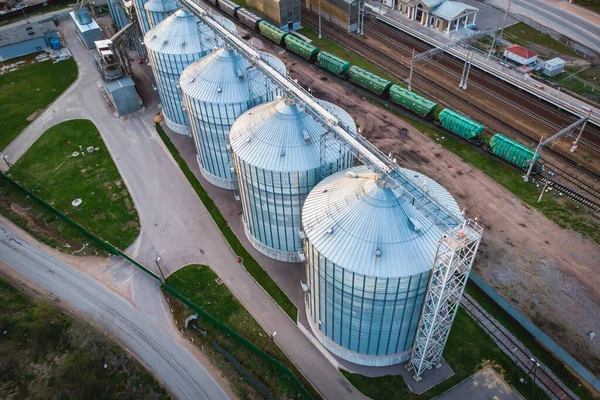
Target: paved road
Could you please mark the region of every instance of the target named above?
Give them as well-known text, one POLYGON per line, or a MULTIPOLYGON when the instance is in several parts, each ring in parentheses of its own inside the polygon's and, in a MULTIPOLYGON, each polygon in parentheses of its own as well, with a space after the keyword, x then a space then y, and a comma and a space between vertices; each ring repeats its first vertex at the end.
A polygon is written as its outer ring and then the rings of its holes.
POLYGON ((41 249, 22 239, 4 225, 0 225, 0 268, 12 268, 28 279, 57 296, 60 300, 65 302, 84 314, 99 322, 158 375, 168 389, 179 399, 229 399, 227 395, 213 378, 179 341, 171 331, 164 328, 121 297, 92 278, 48 254, 41 249))
MULTIPOLYGON (((581 10, 564 2, 552 0, 513 0, 510 8, 510 12, 526 16, 541 24, 549 27, 578 42, 597 51, 600 51, 600 17, 585 10, 581 10)), ((487 3, 506 9, 509 0, 486 0, 487 3)))
MULTIPOLYGON (((147 111, 124 120, 118 119, 111 114, 97 88, 97 75, 91 64, 91 53, 84 48, 77 36, 70 21, 61 24, 61 29, 70 49, 78 63, 80 78, 45 112, 28 127, 4 152, 10 162, 16 162, 44 131, 58 122, 75 118, 89 118, 97 125, 131 194, 141 219, 141 235, 128 250, 128 254, 156 272, 155 260, 160 253, 161 264, 168 274, 187 264, 200 263, 209 265, 224 281, 236 297, 250 312, 267 333, 278 332, 275 341, 324 397, 330 399, 365 398, 354 389, 240 265, 212 219, 155 131, 152 120, 157 105, 146 103, 147 111)), ((160 322, 169 317, 163 312, 164 300, 157 287, 137 278, 138 274, 133 277, 133 299, 137 307, 160 322)))

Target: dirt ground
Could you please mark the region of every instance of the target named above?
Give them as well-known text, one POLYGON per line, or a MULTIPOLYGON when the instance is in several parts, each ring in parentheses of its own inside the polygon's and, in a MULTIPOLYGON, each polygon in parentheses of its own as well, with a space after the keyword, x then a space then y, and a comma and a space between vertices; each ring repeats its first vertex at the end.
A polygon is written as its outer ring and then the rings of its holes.
POLYGON ((311 87, 316 97, 336 103, 350 113, 365 136, 385 153, 392 151, 401 165, 426 174, 445 186, 456 198, 461 208, 466 208, 468 217, 479 216, 485 228, 483 241, 474 269, 486 280, 568 351, 595 372, 600 373, 600 340, 588 341, 585 336, 588 331, 600 332, 600 277, 594 272, 600 263, 600 247, 576 232, 563 230, 537 211, 525 205, 511 193, 480 171, 472 167, 400 118, 369 102, 347 83, 324 77, 319 69, 285 53, 277 54, 285 62, 292 77, 305 87, 311 87), (408 128, 408 133, 402 133, 401 128, 408 128))

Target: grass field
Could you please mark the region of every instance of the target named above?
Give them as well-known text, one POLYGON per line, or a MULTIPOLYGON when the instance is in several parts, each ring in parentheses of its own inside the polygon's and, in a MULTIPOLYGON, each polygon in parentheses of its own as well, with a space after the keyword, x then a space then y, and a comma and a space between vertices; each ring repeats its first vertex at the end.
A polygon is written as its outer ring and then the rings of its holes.
MULTIPOLYGON (((0 132, 0 150, 4 149, 30 122, 26 119, 37 110, 45 108, 52 102, 74 82, 77 77, 77 68, 75 60, 71 59, 54 65, 49 61, 42 63, 37 63, 21 67, 16 71, 0 75, 0 132)), ((8 61, 11 63, 19 60, 18 59, 8 61)))
MULTIPOLYGON (((122 249, 127 248, 139 234, 140 230, 138 215, 127 189, 95 125, 90 120, 70 120, 54 126, 44 133, 8 172, 16 180, 35 194, 101 238, 122 249), (81 199, 82 203, 77 208, 71 204, 74 199, 81 199), (90 146, 99 150, 92 153, 85 151, 90 146), (73 156, 74 152, 78 152, 79 156, 73 156)), ((59 229, 60 237, 67 241, 71 240, 70 232, 59 229)))
POLYGON ((571 49, 549 36, 536 30, 523 22, 519 22, 504 29, 504 39, 523 46, 528 47, 537 52, 544 58, 553 57, 560 54, 579 58, 579 56, 571 49))
MULTIPOLYGON (((243 336, 253 344, 292 370, 298 378, 302 376, 279 348, 273 344, 271 338, 260 326, 229 290, 226 285, 217 283, 218 276, 207 266, 199 265, 188 265, 168 277, 166 282, 179 293, 204 310, 243 336)), ((224 361, 223 357, 218 354, 212 349, 206 349, 215 340, 235 356, 255 377, 268 386, 276 398, 293 398, 294 390, 289 382, 278 374, 274 368, 246 348, 229 338, 208 321, 201 321, 197 324, 210 334, 207 338, 197 335, 196 343, 204 348, 225 373, 237 392, 240 398, 255 398, 256 394, 254 389, 246 381, 240 380, 232 365, 224 361)), ((180 307, 174 315, 180 325, 191 313, 188 309, 180 307)), ((305 381, 304 386, 308 388, 309 384, 305 381)))
POLYGON ((9 399, 169 399, 168 394, 140 364, 114 343, 85 323, 68 317, 50 304, 32 301, 0 279, 0 331, 3 332, 0 342, 0 398, 9 399))
POLYGON ((202 186, 185 161, 181 156, 160 125, 156 123, 156 130, 184 174, 194 189, 234 252, 236 254, 243 259, 245 268, 250 274, 288 315, 295 323, 297 320, 297 309, 294 304, 243 246, 224 218, 211 198, 202 186))
MULTIPOLYGON (((456 317, 444 353, 444 357, 456 374, 419 397, 408 389, 401 376, 388 376, 376 378, 371 378, 346 372, 342 372, 354 386, 364 394, 375 400, 429 399, 439 395, 485 366, 491 366, 526 399, 531 399, 532 390, 531 381, 521 369, 507 356, 503 353, 493 341, 473 319, 461 308, 456 317), (519 378, 525 378, 526 384, 520 383, 519 378)), ((535 399, 544 399, 548 397, 538 388, 535 393, 535 399)))

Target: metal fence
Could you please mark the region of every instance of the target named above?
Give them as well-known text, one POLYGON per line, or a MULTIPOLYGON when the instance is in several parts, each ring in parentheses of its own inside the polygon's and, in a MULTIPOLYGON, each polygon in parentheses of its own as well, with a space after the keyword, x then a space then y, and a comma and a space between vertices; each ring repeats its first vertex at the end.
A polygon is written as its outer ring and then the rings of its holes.
POLYGON ((304 399, 312 399, 312 397, 296 376, 284 365, 264 352, 228 326, 182 295, 178 291, 161 280, 157 274, 151 271, 116 247, 105 241, 92 233, 67 216, 3 173, 0 173, 0 179, 4 179, 24 194, 31 198, 75 229, 111 254, 121 256, 146 273, 160 282, 164 290, 176 298, 181 302, 215 327, 224 334, 233 339, 238 343, 246 348, 273 367, 276 372, 281 376, 287 379, 290 384, 295 388, 297 394, 297 398, 304 399))
POLYGON ((600 391, 600 379, 597 377, 549 337, 539 328, 507 302, 499 293, 482 280, 475 272, 471 272, 469 279, 507 313, 513 318, 535 338, 544 346, 558 358, 576 372, 579 376, 596 389, 600 391))

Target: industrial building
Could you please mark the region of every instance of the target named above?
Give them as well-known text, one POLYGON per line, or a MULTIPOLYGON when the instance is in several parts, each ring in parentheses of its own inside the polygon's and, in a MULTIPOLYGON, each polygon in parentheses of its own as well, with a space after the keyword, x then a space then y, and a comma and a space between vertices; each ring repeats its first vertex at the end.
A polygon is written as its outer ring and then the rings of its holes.
POLYGON ((180 79, 180 87, 183 92, 186 109, 189 115, 192 134, 196 146, 201 173, 207 181, 216 186, 231 190, 236 188, 233 175, 233 165, 229 141, 229 131, 236 119, 249 109, 264 102, 274 100, 276 95, 275 87, 241 55, 229 48, 220 48, 186 68, 180 79))
POLYGON ((107 96, 114 109, 117 116, 122 116, 127 115, 142 109, 142 102, 135 88, 135 82, 128 76, 126 76, 115 80, 107 82, 101 80, 102 89, 103 93, 107 96))
POLYGON ((422 25, 430 27, 447 34, 457 31, 470 25, 475 24, 477 14, 479 9, 458 1, 438 0, 398 0, 396 5, 394 0, 392 0, 391 7, 396 9, 407 18, 418 22, 422 25))
POLYGON ((553 76, 559 74, 563 72, 566 64, 566 62, 560 58, 557 57, 550 60, 544 62, 543 72, 548 76, 553 76))
POLYGON ((42 51, 47 48, 52 46, 52 43, 60 43, 56 27, 53 21, 38 23, 27 23, 9 28, 0 29, 0 61, 3 61, 42 51))
MULTIPOLYGON (((277 260, 287 262, 301 262, 301 245, 299 233, 302 207, 309 193, 322 178, 322 164, 328 164, 328 170, 337 171, 349 167, 353 161, 353 156, 343 146, 331 146, 322 154, 321 139, 325 129, 307 114, 290 99, 278 99, 277 100, 254 107, 238 118, 231 128, 230 137, 231 146, 242 206, 245 231, 250 243, 263 254, 277 260)), ((347 113, 333 104, 323 102, 324 106, 335 114, 356 133, 355 123, 347 113)))
POLYGON ((267 20, 268 20, 285 31, 301 29, 301 13, 300 0, 248 0, 247 5, 265 15, 267 20))
POLYGON ((170 15, 179 9, 179 5, 177 0, 150 0, 145 3, 144 7, 146 15, 150 28, 153 28, 164 20, 170 15))
POLYGON ((213 32, 206 25, 202 24, 191 14, 186 10, 182 9, 177 11, 148 32, 144 39, 160 98, 166 124, 169 128, 177 133, 190 136, 189 118, 184 108, 183 97, 179 84, 180 75, 189 65, 212 51, 219 44, 213 32))
POLYGON ((69 14, 74 22, 76 31, 84 44, 89 50, 95 48, 95 44, 94 42, 102 39, 100 28, 96 21, 90 16, 88 11, 85 8, 81 8, 75 11, 71 11, 69 14))
POLYGON ((117 31, 121 29, 127 25, 128 21, 127 15, 120 0, 108 0, 109 12, 114 25, 117 31))
POLYGON ((138 23, 143 37, 151 28, 146 12, 144 7, 147 0, 132 0, 133 8, 134 8, 138 23))
POLYGON ((359 28, 360 20, 360 11, 364 5, 364 0, 306 0, 306 7, 314 13, 319 13, 319 7, 323 19, 334 23, 346 29, 350 32, 355 32, 359 28))
MULTIPOLYGON (((323 346, 337 356, 360 365, 383 366, 406 361, 410 356, 439 240, 443 233, 422 211, 401 196, 403 187, 393 187, 378 174, 363 165, 339 172, 326 178, 311 191, 304 205, 302 217, 308 298, 307 313, 313 331, 323 346)), ((436 182, 417 172, 401 169, 449 210, 460 216, 460 209, 450 194, 436 182)))

